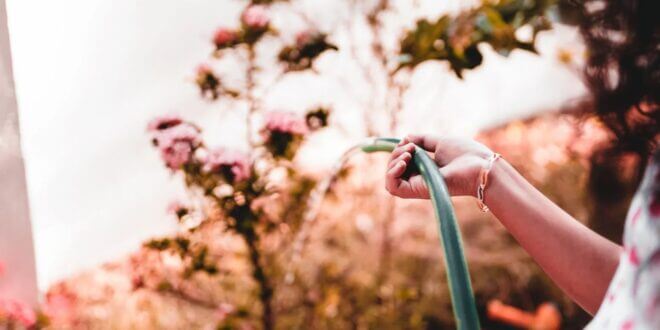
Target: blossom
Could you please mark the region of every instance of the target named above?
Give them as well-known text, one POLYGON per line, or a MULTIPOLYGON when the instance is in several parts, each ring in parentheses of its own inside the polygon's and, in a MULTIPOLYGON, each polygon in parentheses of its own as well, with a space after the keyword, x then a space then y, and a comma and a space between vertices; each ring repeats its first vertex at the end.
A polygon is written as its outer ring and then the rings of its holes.
POLYGON ((254 30, 266 30, 270 21, 268 14, 265 7, 261 5, 251 5, 246 8, 241 17, 243 24, 247 27, 254 30))
POLYGON ((16 321, 23 325, 23 326, 27 328, 31 327, 36 324, 37 318, 35 311, 31 307, 24 303, 12 300, 0 300, 0 315, 2 315, 10 320, 16 321))
POLYGON ((326 127, 328 123, 330 112, 328 108, 320 107, 315 109, 308 111, 305 116, 305 120, 307 125, 310 130, 317 130, 321 128, 326 127))
POLYGON ((271 112, 266 115, 265 120, 265 130, 272 132, 288 133, 294 135, 304 135, 308 133, 308 128, 304 120, 300 118, 294 114, 286 112, 271 112))
POLYGON ((46 302, 44 305, 43 310, 50 320, 60 324, 69 324, 74 321, 76 314, 75 308, 77 301, 77 297, 67 285, 59 284, 50 289, 46 296, 46 302))
POLYGON ((264 137, 264 145, 275 157, 283 157, 289 159, 293 158, 297 149, 305 135, 309 132, 304 119, 290 113, 282 112, 271 112, 266 115, 264 128, 261 130, 264 137))
POLYGON ((236 311, 236 310, 235 306, 229 303, 222 303, 220 304, 219 304, 216 310, 216 317, 219 322, 220 322, 224 321, 227 317, 228 316, 236 311))
POLYGON ((278 56, 279 61, 283 63, 289 71, 293 71, 309 69, 312 65, 314 60, 323 53, 328 50, 336 50, 339 48, 327 41, 327 35, 315 29, 309 29, 297 33, 295 40, 295 44, 282 48, 278 56))
POLYGON ((301 48, 302 47, 310 43, 316 35, 317 33, 316 31, 306 30, 298 33, 297 32, 296 39, 296 45, 301 48))
POLYGON ((196 83, 200 89, 202 96, 210 95, 211 99, 217 99, 220 93, 220 79, 216 76, 211 67, 205 64, 202 64, 197 67, 196 78, 196 83))
POLYGON ((179 169, 185 164, 190 162, 193 158, 194 149, 198 147, 201 143, 199 128, 187 123, 182 123, 159 131, 155 134, 153 142, 156 147, 160 150, 161 156, 167 167, 173 170, 179 169))
POLYGON ((198 76, 204 76, 214 74, 212 69, 209 65, 205 64, 200 64, 199 66, 198 64, 196 71, 198 76))
POLYGON ((243 153, 233 150, 219 148, 209 152, 203 161, 203 171, 210 173, 216 173, 221 175, 230 183, 240 182, 249 179, 251 172, 248 156, 243 153))
POLYGON ((167 210, 168 213, 175 215, 180 219, 189 213, 189 210, 187 206, 177 200, 176 200, 169 203, 167 210))
POLYGON ((171 115, 166 115, 158 117, 150 121, 148 125, 148 131, 158 131, 166 129, 181 124, 183 121, 179 116, 170 114, 171 115))
POLYGON ((216 30, 213 37, 213 42, 217 49, 225 48, 232 46, 237 42, 238 38, 238 33, 234 30, 225 27, 221 27, 216 30))

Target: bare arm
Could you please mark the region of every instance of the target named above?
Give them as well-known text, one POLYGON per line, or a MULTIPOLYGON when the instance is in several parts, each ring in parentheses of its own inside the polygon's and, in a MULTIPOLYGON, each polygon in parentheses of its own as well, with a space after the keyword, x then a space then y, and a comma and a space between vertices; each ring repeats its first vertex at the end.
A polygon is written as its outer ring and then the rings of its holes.
MULTIPOLYGON (((496 161, 489 175, 489 180, 485 195, 485 202, 493 213, 523 247, 555 282, 562 289, 575 301, 591 314, 596 312, 601 303, 618 264, 621 248, 587 228, 553 203, 527 181, 510 164, 501 159, 496 161)), ((428 192, 420 176, 414 173, 409 176, 404 176, 414 147, 406 142, 414 143, 433 153, 452 195, 474 195, 476 191, 478 173, 492 152, 484 146, 474 141, 461 139, 437 139, 419 136, 410 136, 394 150, 387 174, 387 189, 394 195, 405 198, 428 198, 428 192)))
POLYGON ((502 160, 498 160, 491 171, 485 199, 486 203, 497 218, 562 290, 587 311, 593 315, 598 309, 605 295, 607 289, 617 267, 621 248, 616 244, 604 238, 583 225, 561 209, 536 189, 527 181, 510 165, 502 160))

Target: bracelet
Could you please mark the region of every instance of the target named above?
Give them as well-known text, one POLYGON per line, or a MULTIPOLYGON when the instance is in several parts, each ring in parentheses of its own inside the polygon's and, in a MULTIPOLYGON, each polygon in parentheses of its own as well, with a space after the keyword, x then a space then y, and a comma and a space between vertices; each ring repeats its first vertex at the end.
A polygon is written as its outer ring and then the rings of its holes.
POLYGON ((494 163, 497 159, 501 158, 501 155, 497 153, 493 153, 488 159, 488 163, 485 167, 481 169, 479 176, 479 180, 480 180, 479 184, 477 188, 477 203, 482 212, 488 212, 489 210, 488 206, 485 205, 484 200, 485 194, 485 190, 488 180, 488 175, 490 172, 494 163))

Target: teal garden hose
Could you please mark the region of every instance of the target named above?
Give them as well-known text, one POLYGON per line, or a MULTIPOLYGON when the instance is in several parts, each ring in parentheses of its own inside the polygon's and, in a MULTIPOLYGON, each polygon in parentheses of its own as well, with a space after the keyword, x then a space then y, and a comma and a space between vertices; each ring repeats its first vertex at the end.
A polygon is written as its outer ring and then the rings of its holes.
MULTIPOLYGON (((448 191, 443 179, 435 163, 423 149, 416 147, 413 160, 427 185, 439 224, 439 229, 443 250, 453 310, 458 329, 472 330, 480 328, 479 321, 469 275, 467 264, 465 260, 460 233, 448 191)), ((390 138, 376 138, 369 143, 362 145, 361 150, 367 153, 376 152, 391 152, 401 140, 390 138)))

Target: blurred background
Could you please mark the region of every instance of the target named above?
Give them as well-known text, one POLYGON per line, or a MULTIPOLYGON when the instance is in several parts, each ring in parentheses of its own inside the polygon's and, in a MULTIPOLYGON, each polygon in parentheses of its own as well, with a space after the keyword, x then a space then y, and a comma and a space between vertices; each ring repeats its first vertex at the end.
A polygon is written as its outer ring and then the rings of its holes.
MULTIPOLYGON (((580 76, 585 53, 570 6, 556 1, 395 1, 391 0, 191 1, 73 1, 5 0, 8 35, 2 60, 12 70, 15 89, 30 214, 4 221, 28 224, 16 230, 33 238, 34 244, 10 244, 7 251, 37 270, 0 259, 0 287, 18 287, 17 271, 33 276, 22 277, 39 297, 33 313, 25 310, 24 324, 37 327, 95 329, 267 328, 290 329, 451 328, 455 327, 433 212, 428 201, 396 201, 385 192, 383 179, 387 155, 341 155, 370 136, 401 136, 411 133, 475 137, 502 155, 548 196, 581 221, 617 241, 631 191, 631 173, 608 167, 595 173, 594 151, 610 138, 598 121, 576 115, 586 91, 580 76), (608 178, 621 196, 588 194, 595 174, 608 178)), ((492 216, 480 212, 471 198, 456 198, 455 203, 483 328, 507 329, 513 326, 488 316, 487 305, 495 300, 532 313, 543 303, 553 303, 565 329, 584 327, 590 317, 560 292, 492 216)), ((2 230, 0 239, 8 241, 17 234, 2 230)), ((30 294, 14 296, 33 304, 30 294)))

